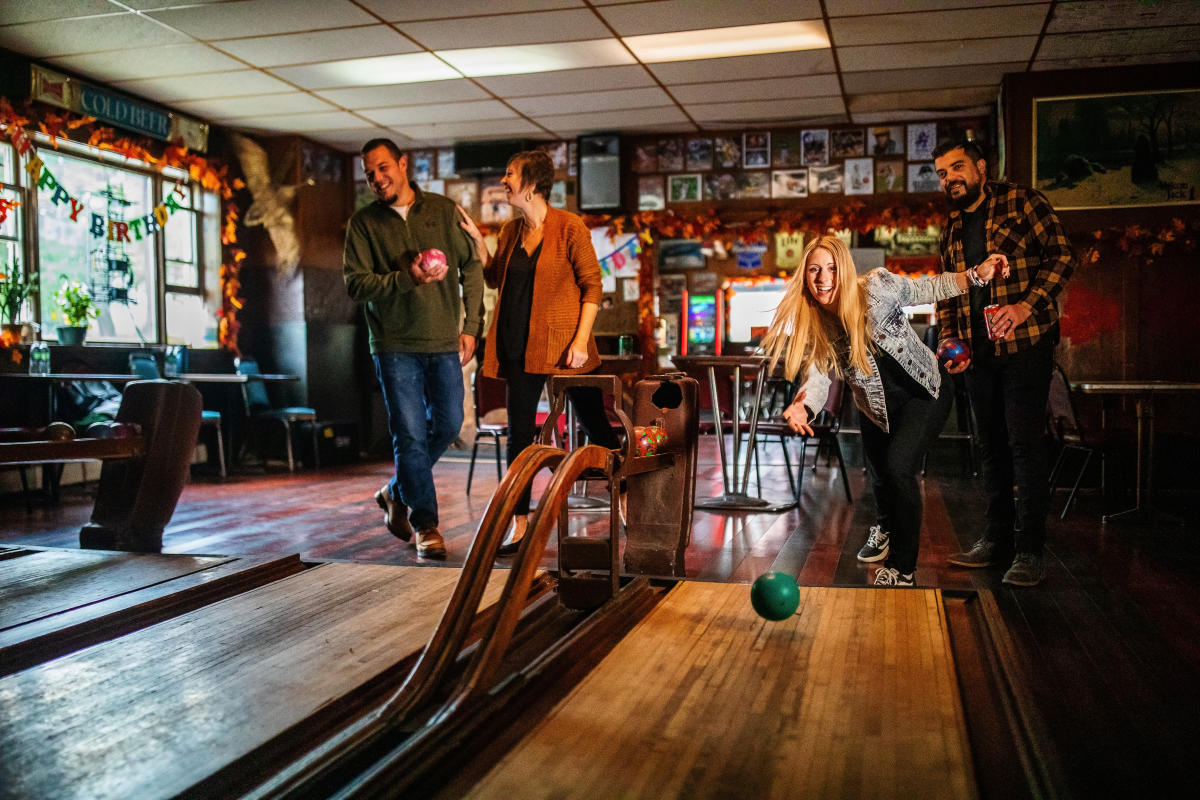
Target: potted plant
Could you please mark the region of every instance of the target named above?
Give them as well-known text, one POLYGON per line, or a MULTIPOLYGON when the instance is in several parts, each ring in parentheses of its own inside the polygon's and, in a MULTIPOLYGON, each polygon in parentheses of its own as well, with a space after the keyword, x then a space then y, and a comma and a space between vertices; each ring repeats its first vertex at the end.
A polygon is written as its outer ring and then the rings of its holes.
POLYGON ((58 326, 59 343, 65 345, 81 345, 84 340, 89 321, 99 316, 100 311, 91 297, 86 284, 76 280, 68 280, 64 278, 64 284, 54 292, 54 298, 60 310, 55 316, 64 324, 58 326))
POLYGON ((8 272, 0 271, 0 344, 7 347, 25 343, 31 338, 33 326, 21 319, 22 310, 26 301, 36 286, 37 273, 25 275, 16 264, 8 268, 8 272))

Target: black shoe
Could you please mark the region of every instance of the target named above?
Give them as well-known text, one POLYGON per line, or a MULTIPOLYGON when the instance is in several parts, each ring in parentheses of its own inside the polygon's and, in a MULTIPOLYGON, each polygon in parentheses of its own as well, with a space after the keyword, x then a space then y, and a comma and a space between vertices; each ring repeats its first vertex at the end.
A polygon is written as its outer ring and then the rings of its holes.
POLYGON ((969 568, 982 568, 1005 564, 1011 560, 1011 546, 1006 554, 998 544, 981 538, 973 544, 971 548, 966 551, 952 555, 947 560, 950 565, 969 568))
POLYGON ((380 508, 385 512, 385 526, 390 533, 405 542, 410 541, 413 535, 413 530, 408 519, 408 508, 392 498, 389 486, 386 485, 375 493, 375 499, 380 508))
POLYGON ((497 556, 511 556, 518 553, 523 537, 522 539, 500 545, 497 551, 497 556))

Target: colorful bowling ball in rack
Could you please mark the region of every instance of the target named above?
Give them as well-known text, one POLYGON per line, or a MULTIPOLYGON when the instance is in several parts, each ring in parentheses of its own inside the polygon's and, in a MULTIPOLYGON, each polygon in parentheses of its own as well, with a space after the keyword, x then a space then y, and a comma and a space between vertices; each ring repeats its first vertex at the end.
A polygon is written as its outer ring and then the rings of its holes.
POLYGON ((799 587, 793 577, 785 573, 777 572, 767 572, 758 578, 751 587, 751 603, 755 611, 763 618, 772 621, 780 621, 788 618, 796 612, 800 599, 799 587))
POLYGON ((135 423, 124 423, 112 421, 102 421, 94 423, 88 427, 85 434, 88 438, 105 439, 127 439, 141 434, 141 426, 135 423))
POLYGON ((50 441, 69 441, 75 438, 75 430, 73 426, 65 422, 57 421, 49 423, 44 431, 45 438, 50 441))
POLYGON ((957 337, 948 337, 940 342, 937 349, 937 358, 940 365, 944 365, 948 362, 955 367, 970 361, 971 353, 969 346, 961 339, 957 337))
POLYGON ((667 439, 665 429, 657 424, 646 426, 638 426, 634 427, 635 447, 635 456, 640 457, 657 454, 667 439))

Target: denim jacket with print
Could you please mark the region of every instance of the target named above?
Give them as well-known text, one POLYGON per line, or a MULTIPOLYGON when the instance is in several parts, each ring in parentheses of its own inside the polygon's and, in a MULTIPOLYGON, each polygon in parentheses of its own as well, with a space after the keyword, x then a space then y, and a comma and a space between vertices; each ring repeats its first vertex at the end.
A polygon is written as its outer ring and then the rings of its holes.
MULTIPOLYGON (((936 356, 915 332, 902 310, 906 306, 934 303, 963 293, 954 274, 945 273, 913 279, 897 275, 881 268, 872 271, 862 278, 866 290, 872 350, 877 349, 887 353, 920 385, 937 398, 941 382, 936 356)), ((872 370, 871 374, 866 374, 843 363, 857 408, 885 432, 889 430, 884 389, 873 354, 868 355, 872 370)), ((810 418, 825 405, 831 380, 811 366, 801 389, 806 393, 804 403, 809 409, 810 418)))

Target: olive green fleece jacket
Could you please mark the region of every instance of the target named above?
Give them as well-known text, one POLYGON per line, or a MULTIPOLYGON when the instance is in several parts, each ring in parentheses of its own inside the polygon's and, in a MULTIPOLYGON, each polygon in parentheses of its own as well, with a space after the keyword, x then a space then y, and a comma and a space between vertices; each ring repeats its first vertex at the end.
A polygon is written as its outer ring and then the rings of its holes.
POLYGON ((406 219, 378 200, 356 212, 348 222, 344 256, 344 280, 351 299, 364 304, 371 354, 399 352, 431 353, 457 351, 460 331, 478 338, 482 335, 484 279, 472 242, 458 224, 454 202, 438 194, 424 193, 413 186, 416 197, 406 219), (422 251, 433 248, 444 251, 449 269, 443 280, 421 285, 414 284, 409 271, 414 260, 422 251))

